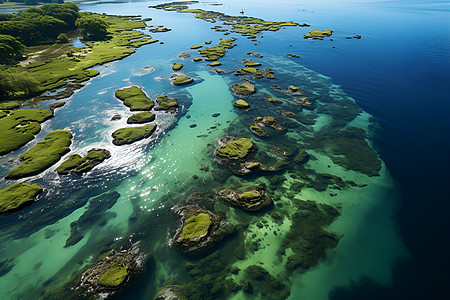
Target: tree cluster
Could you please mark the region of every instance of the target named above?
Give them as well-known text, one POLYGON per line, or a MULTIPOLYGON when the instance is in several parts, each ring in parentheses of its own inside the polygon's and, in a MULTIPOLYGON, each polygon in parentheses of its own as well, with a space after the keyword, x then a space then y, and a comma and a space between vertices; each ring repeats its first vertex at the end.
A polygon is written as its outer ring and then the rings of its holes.
POLYGON ((30 46, 52 42, 57 38, 60 33, 75 29, 75 22, 79 16, 79 10, 78 6, 71 2, 61 4, 53 3, 27 9, 15 14, 0 14, 0 34, 11 36, 26 46, 30 46))

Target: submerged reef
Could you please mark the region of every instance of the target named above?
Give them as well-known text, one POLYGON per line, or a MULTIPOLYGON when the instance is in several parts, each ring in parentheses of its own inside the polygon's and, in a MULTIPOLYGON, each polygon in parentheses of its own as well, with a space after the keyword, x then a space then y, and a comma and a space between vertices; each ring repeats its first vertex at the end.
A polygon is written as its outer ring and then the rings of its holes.
POLYGON ((71 172, 78 174, 82 174, 88 172, 101 163, 105 160, 111 157, 111 155, 109 151, 105 149, 90 149, 87 154, 83 157, 77 154, 73 154, 62 163, 56 170, 58 174, 63 175, 68 174, 71 172))
POLYGON ((378 176, 381 169, 381 162, 377 154, 370 146, 366 140, 367 136, 366 132, 360 128, 350 126, 342 130, 323 130, 316 133, 313 138, 307 138, 306 141, 309 145, 310 148, 317 149, 330 157, 333 162, 348 170, 353 170, 371 176, 378 176))
POLYGON ((235 231, 234 225, 229 224, 220 216, 211 212, 211 211, 203 209, 196 205, 188 205, 181 207, 175 206, 172 211, 181 216, 181 225, 174 237, 175 243, 181 248, 183 252, 191 255, 201 253, 223 239, 227 235, 235 231))
POLYGON ((128 106, 131 111, 146 111, 151 110, 154 106, 154 102, 150 98, 146 96, 142 89, 136 86, 131 87, 122 89, 115 92, 115 96, 119 99, 123 101, 124 105, 128 106))
POLYGON ((73 136, 70 131, 64 130, 57 130, 47 134, 44 140, 38 143, 20 156, 21 164, 9 171, 5 178, 8 179, 18 179, 39 174, 60 160, 62 156, 63 156, 70 151, 71 140, 73 136))
POLYGON ((36 197, 42 192, 42 188, 37 184, 31 184, 23 182, 24 183, 17 183, 6 187, 0 190, 0 213, 6 213, 18 210, 30 204, 35 201, 36 197))
POLYGON ((289 287, 285 285, 278 279, 270 274, 264 267, 256 265, 249 265, 245 270, 245 279, 242 284, 244 292, 251 294, 255 294, 259 295, 264 299, 286 299, 290 294, 289 287))
POLYGON ((327 226, 333 222, 339 215, 338 211, 330 205, 320 204, 310 201, 295 200, 295 205, 298 210, 292 215, 292 225, 290 230, 286 235, 279 250, 281 254, 285 254, 286 249, 290 248, 294 254, 289 256, 286 265, 286 270, 293 270, 299 268, 306 270, 317 264, 320 258, 324 257, 327 249, 336 247, 340 239, 334 234, 326 231, 323 227, 327 226))
POLYGON ((131 144, 137 141, 150 137, 156 129, 157 125, 146 125, 146 126, 123 128, 117 130, 112 133, 113 140, 113 144, 117 146, 128 144, 131 144))
POLYGON ((242 191, 240 191, 228 188, 219 190, 217 193, 229 203, 233 205, 249 211, 257 211, 271 204, 272 202, 271 198, 266 194, 266 188, 264 184, 259 185, 250 187, 242 191))
POLYGON ((229 266, 234 260, 229 255, 225 255, 219 250, 195 262, 187 262, 184 266, 189 278, 186 282, 168 282, 157 294, 154 299, 162 300, 189 299, 226 299, 243 288, 242 286, 233 279, 229 277, 233 269, 229 266))
POLYGON ((67 239, 64 248, 72 246, 76 244, 84 238, 84 234, 95 226, 101 226, 106 223, 110 219, 115 217, 115 213, 108 212, 108 210, 114 206, 121 195, 115 191, 104 193, 89 200, 89 204, 87 208, 81 216, 75 221, 70 224, 71 234, 67 239))

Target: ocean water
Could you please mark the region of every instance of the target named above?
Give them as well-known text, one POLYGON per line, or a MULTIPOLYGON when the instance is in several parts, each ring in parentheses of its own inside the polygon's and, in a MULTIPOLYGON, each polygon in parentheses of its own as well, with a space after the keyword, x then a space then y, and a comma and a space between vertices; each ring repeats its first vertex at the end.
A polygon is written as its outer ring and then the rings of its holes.
MULTIPOLYGON (((0 173, 2 177, 18 163, 18 156, 54 129, 69 129, 75 134, 71 153, 85 154, 90 148, 101 147, 112 151, 112 157, 86 175, 59 177, 54 170, 57 165, 27 181, 40 183, 46 190, 36 203, 18 212, 0 217, 2 265, 0 283, 1 299, 35 299, 43 297, 43 293, 57 289, 102 249, 117 241, 140 240, 151 257, 146 269, 133 287, 118 295, 120 299, 150 299, 168 281, 190 281, 183 264, 196 260, 182 254, 170 241, 178 225, 178 220, 170 210, 173 205, 184 203, 193 193, 212 193, 220 186, 247 186, 270 182, 263 176, 245 178, 233 176, 217 165, 212 155, 217 140, 225 135, 248 136, 259 146, 259 152, 269 153, 268 162, 276 158, 272 147, 289 143, 301 147, 315 132, 335 126, 340 117, 327 110, 327 106, 355 103, 364 110, 349 125, 365 129, 369 134, 369 142, 383 161, 380 176, 370 177, 338 166, 319 148, 306 148, 316 158, 307 163, 307 168, 319 173, 330 173, 358 183, 360 187, 322 192, 307 188, 293 195, 289 190, 299 180, 286 174, 284 182, 270 192, 277 205, 267 214, 247 214, 216 201, 206 205, 223 214, 233 223, 248 222, 247 229, 221 243, 216 250, 227 259, 243 238, 247 244, 259 239, 259 249, 248 252, 244 260, 229 260, 242 270, 251 265, 261 265, 291 288, 290 299, 445 299, 448 294, 450 240, 448 176, 450 146, 449 131, 450 34, 449 5, 443 1, 366 1, 336 3, 332 1, 245 1, 224 1, 199 3, 192 6, 237 16, 243 7, 247 15, 274 21, 292 21, 311 24, 310 28, 287 27, 276 32, 266 32, 254 42, 234 33, 237 45, 221 59, 223 69, 235 70, 242 67, 241 58, 251 58, 274 70, 276 80, 254 80, 259 95, 265 93, 286 102, 280 108, 300 112, 289 96, 276 93, 270 86, 275 83, 281 86, 295 85, 314 93, 321 109, 315 111, 317 122, 309 131, 291 127, 286 135, 269 140, 260 139, 250 133, 248 126, 256 116, 273 115, 283 118, 262 96, 247 99, 253 109, 246 112, 238 111, 231 105, 236 98, 228 87, 242 79, 232 74, 212 74, 204 62, 194 63, 185 58, 182 72, 194 78, 195 84, 185 87, 172 87, 167 78, 173 73, 169 64, 180 60, 177 55, 183 52, 199 55, 188 47, 209 40, 217 42, 223 35, 210 29, 213 25, 190 15, 147 8, 161 1, 81 3, 81 10, 112 14, 138 15, 154 18, 148 25, 162 25, 171 28, 171 32, 150 34, 165 43, 144 46, 125 59, 97 67, 101 74, 72 96, 63 108, 57 109, 55 118, 45 122, 36 139, 23 148, 0 158, 0 173), (291 205, 300 198, 338 207, 341 214, 327 229, 342 238, 336 248, 329 249, 325 258, 306 272, 287 273, 284 266, 287 259, 278 253, 283 237, 293 225, 288 217, 278 224, 268 215, 274 211, 290 214, 291 205), (181 104, 177 114, 156 113, 158 129, 151 138, 128 146, 114 147, 110 133, 123 126, 130 113, 114 96, 115 90, 131 85, 140 85, 152 99, 163 93, 177 98, 181 104), (85 214, 94 215, 78 227, 84 238, 74 246, 64 247, 73 223, 85 214), (302 38, 311 29, 332 29, 333 40, 313 41, 302 38), (249 51, 264 54, 262 59, 246 56, 249 51), (111 122, 110 117, 117 113, 123 116, 120 121, 111 122), (286 57, 287 52, 300 55, 299 59, 286 57), (359 33, 362 39, 344 39, 359 33), (263 229, 256 225, 260 221, 266 222, 263 229), (213 171, 222 171, 215 178, 213 171)), ((269 296, 252 296, 239 291, 232 299, 268 299, 269 296)), ((239 282, 245 279, 245 273, 228 276, 239 282)), ((12 183, 1 179, 0 188, 12 183)))

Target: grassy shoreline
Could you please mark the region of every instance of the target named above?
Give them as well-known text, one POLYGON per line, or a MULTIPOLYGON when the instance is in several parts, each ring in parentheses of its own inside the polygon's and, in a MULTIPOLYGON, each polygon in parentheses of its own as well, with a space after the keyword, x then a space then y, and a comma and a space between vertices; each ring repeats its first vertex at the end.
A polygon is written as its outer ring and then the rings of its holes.
MULTIPOLYGON (((135 53, 136 49, 144 45, 159 41, 135 29, 142 29, 146 27, 145 22, 141 21, 131 20, 127 17, 113 16, 97 15, 109 25, 108 32, 108 38, 100 41, 83 41, 85 47, 81 48, 75 48, 71 42, 58 46, 58 44, 47 45, 47 47, 39 46, 34 53, 31 48, 27 48, 28 56, 35 56, 27 65, 23 63, 8 67, 7 71, 11 73, 24 73, 32 79, 36 84, 35 90, 30 94, 25 91, 17 92, 9 97, 11 99, 26 99, 33 96, 37 96, 47 91, 54 91, 58 89, 78 84, 98 75, 98 71, 91 69, 93 67, 121 59, 135 53)), ((62 96, 71 96, 67 93, 62 96)), ((92 13, 81 13, 87 15, 92 13)), ((73 34, 74 38, 78 35, 73 34)))

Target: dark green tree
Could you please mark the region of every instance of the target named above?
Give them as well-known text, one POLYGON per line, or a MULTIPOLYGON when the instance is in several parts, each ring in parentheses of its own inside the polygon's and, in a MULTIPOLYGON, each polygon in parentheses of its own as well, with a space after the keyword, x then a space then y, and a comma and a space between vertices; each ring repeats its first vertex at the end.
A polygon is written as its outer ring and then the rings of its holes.
POLYGON ((86 38, 91 39, 104 39, 107 34, 107 29, 109 26, 100 16, 96 15, 87 15, 81 17, 77 19, 76 24, 77 27, 86 38))
POLYGON ((19 41, 17 39, 10 35, 6 35, 0 34, 0 63, 9 63, 21 56, 24 45, 19 41))

